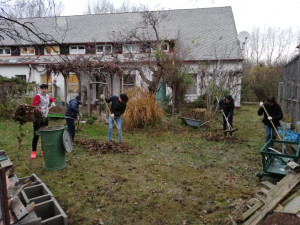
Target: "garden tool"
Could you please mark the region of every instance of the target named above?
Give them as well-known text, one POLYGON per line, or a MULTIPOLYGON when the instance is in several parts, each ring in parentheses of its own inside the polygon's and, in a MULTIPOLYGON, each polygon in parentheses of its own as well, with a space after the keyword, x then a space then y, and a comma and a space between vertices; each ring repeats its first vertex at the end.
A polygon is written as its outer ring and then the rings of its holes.
POLYGON ((226 116, 224 112, 222 110, 222 113, 227 123, 227 126, 228 130, 224 130, 223 133, 229 132, 233 132, 238 130, 238 128, 233 129, 229 122, 228 121, 226 116))
MULTIPOLYGON (((224 112, 222 111, 221 111, 226 121, 227 125, 227 127, 228 129, 223 131, 223 133, 232 132, 236 131, 239 129, 237 128, 233 129, 229 122, 228 121, 226 116, 224 112)), ((216 97, 218 103, 219 101, 219 100, 217 96, 216 97)))
MULTIPOLYGON (((117 128, 118 132, 118 133, 122 139, 121 131, 120 133, 120 131, 115 120, 116 119, 113 119, 115 127, 117 128)), ((103 100, 107 109, 109 113, 110 116, 111 114, 111 112, 109 107, 106 101, 105 102, 105 98, 103 98, 103 100)))
MULTIPOLYGON (((272 120, 270 120, 270 121, 272 125, 280 140, 282 140, 282 139, 279 133, 274 124, 272 120)), ((263 104, 262 106, 267 116, 268 118, 269 116, 269 115, 265 107, 264 106, 263 104)))

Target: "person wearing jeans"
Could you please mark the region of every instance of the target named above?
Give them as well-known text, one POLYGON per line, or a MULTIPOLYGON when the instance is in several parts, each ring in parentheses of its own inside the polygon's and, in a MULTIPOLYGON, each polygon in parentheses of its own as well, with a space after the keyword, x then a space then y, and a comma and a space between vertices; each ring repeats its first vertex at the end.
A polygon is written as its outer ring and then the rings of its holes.
POLYGON ((122 120, 121 116, 125 111, 127 104, 127 103, 129 99, 127 95, 126 94, 122 94, 119 96, 112 96, 106 99, 102 93, 101 98, 108 103, 111 103, 111 107, 110 109, 111 113, 109 116, 109 124, 108 141, 112 141, 112 133, 114 124, 114 120, 116 123, 119 131, 118 140, 120 144, 122 141, 122 120))
POLYGON ((111 115, 110 117, 109 115, 109 135, 108 140, 111 141, 112 139, 112 132, 114 124, 114 120, 115 120, 119 131, 118 138, 119 143, 123 142, 122 141, 122 118, 120 117, 121 118, 112 119, 111 115))
POLYGON ((265 137, 266 142, 268 142, 272 136, 272 139, 276 139, 277 134, 274 128, 275 126, 276 130, 279 126, 279 122, 282 118, 283 120, 283 115, 282 110, 279 104, 276 102, 275 97, 271 96, 272 97, 268 97, 265 103, 261 102, 260 103, 260 107, 257 113, 258 113, 259 116, 265 115, 262 121, 264 123, 266 134, 266 139, 265 137))

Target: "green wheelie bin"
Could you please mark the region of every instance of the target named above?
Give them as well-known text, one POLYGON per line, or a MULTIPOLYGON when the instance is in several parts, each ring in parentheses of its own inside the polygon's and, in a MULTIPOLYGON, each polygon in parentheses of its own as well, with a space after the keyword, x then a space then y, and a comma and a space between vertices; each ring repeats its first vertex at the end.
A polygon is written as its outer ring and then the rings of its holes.
POLYGON ((62 169, 66 167, 66 161, 65 152, 71 152, 72 148, 72 139, 70 134, 66 126, 56 126, 52 127, 43 127, 39 129, 36 133, 37 135, 41 135, 44 154, 45 170, 49 170, 51 171, 58 170, 62 169))

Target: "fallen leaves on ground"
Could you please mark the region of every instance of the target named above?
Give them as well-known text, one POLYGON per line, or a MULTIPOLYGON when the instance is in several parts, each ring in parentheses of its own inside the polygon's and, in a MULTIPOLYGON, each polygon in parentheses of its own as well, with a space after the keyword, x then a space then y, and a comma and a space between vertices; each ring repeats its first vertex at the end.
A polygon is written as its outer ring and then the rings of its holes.
POLYGON ((232 136, 225 136, 224 134, 212 132, 206 132, 202 134, 202 138, 203 138, 209 141, 227 141, 233 143, 239 143, 240 141, 240 140, 232 136))
POLYGON ((125 142, 119 143, 112 141, 101 143, 98 141, 94 139, 84 139, 86 140, 81 140, 75 141, 75 145, 76 144, 83 146, 88 152, 100 152, 101 154, 112 153, 128 153, 131 148, 125 142))

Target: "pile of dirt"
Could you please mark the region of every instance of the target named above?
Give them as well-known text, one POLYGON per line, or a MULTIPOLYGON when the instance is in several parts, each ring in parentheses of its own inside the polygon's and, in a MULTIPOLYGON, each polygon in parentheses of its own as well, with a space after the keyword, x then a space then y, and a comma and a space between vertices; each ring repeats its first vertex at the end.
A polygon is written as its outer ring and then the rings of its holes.
MULTIPOLYGON (((225 136, 224 134, 212 132, 206 132, 202 134, 202 138, 207 140, 210 141, 227 141, 233 143, 238 143, 241 141, 236 138, 231 136, 225 136)), ((229 135, 228 133, 227 135, 229 135)))
POLYGON ((263 221, 258 224, 261 225, 275 225, 273 224, 280 225, 296 225, 300 224, 300 220, 296 215, 288 213, 281 213, 277 212, 275 213, 271 213, 266 215, 265 219, 263 219, 263 221))
POLYGON ((83 140, 75 141, 75 145, 76 144, 83 146, 88 152, 100 152, 101 154, 112 153, 128 153, 130 150, 132 148, 128 146, 125 142, 119 143, 113 141, 109 141, 104 143, 101 143, 94 139, 87 139, 83 140))
POLYGON ((42 119, 42 113, 37 107, 30 105, 26 104, 22 104, 18 106, 17 106, 14 112, 13 118, 15 122, 19 122, 22 125, 28 122, 38 121, 42 119))

